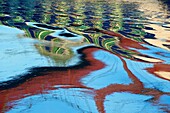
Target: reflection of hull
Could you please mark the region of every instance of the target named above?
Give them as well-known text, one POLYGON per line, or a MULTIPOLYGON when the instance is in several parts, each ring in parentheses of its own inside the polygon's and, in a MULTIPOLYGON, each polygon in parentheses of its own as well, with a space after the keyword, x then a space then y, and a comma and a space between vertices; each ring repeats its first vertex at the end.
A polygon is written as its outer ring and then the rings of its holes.
MULTIPOLYGON (((103 61, 105 59, 102 59, 104 54, 109 55, 112 59, 112 55, 110 53, 97 48, 91 47, 87 47, 79 50, 78 49, 79 53, 83 53, 82 59, 83 63, 81 65, 70 67, 59 67, 61 68, 53 67, 36 68, 32 70, 32 72, 27 75, 22 77, 24 79, 19 79, 12 82, 6 86, 4 84, 4 88, 11 88, 9 89, 5 89, 0 91, 0 98, 2 98, 0 106, 1 110, 8 111, 13 110, 13 107, 21 105, 17 103, 24 98, 30 97, 36 95, 43 94, 45 99, 46 97, 45 95, 51 92, 52 96, 58 98, 65 99, 69 96, 71 96, 69 92, 70 90, 74 90, 74 95, 79 96, 83 95, 77 95, 80 90, 76 90, 76 88, 81 88, 84 93, 89 96, 94 100, 95 104, 94 104, 99 112, 103 113, 107 112, 111 112, 110 110, 106 111, 105 106, 106 101, 107 103, 106 97, 110 98, 111 95, 115 96, 121 92, 129 92, 137 98, 141 96, 141 95, 146 96, 146 99, 140 100, 144 105, 148 102, 152 104, 159 104, 157 102, 162 95, 170 94, 151 88, 146 88, 142 82, 132 73, 126 62, 121 56, 117 56, 122 64, 121 68, 126 71, 128 76, 133 82, 129 84, 118 83, 108 84, 107 86, 99 88, 93 88, 93 86, 86 85, 82 80, 87 77, 91 75, 96 71, 99 71, 106 67, 105 73, 109 73, 110 66, 109 68, 103 61), (94 58, 94 54, 100 50, 102 52, 101 56, 95 56, 94 58), (152 101, 149 102, 150 98, 152 101)), ((83 106, 79 105, 74 105, 78 103, 72 102, 72 99, 64 101, 67 103, 72 103, 74 109, 74 106, 79 106, 78 109, 89 110, 88 112, 93 112, 94 108, 88 109, 83 109, 83 106)), ((96 79, 100 79, 100 77, 105 77, 99 73, 96 79)), ((167 105, 162 106, 162 108, 168 111, 167 105)), ((114 79, 114 75, 118 72, 111 72, 114 79)), ((113 62, 113 66, 116 66, 115 62, 113 62)), ((122 81, 123 79, 125 75, 122 75, 122 81)), ((131 103, 133 101, 125 100, 131 103)), ((139 108, 145 110, 148 108, 139 108)), ((73 96, 73 98, 79 98, 74 96, 73 96)), ((101 81, 99 85, 103 83, 101 81)), ((80 98, 84 101, 84 98, 80 98)), ((131 95, 130 93, 126 95, 131 95)), ((27 109, 32 109, 28 107, 27 109)), ((119 63, 116 65, 120 65, 119 63)), ((128 96, 125 98, 129 98, 128 96)), ((47 98, 48 101, 48 95, 47 98)), ((34 103, 29 103, 32 104, 34 103)), ((155 107, 157 106, 152 106, 155 107)), ((121 108, 124 109, 126 108, 121 108)), ((148 110, 151 111, 153 110, 148 110)))
POLYGON ((91 72, 89 71, 97 70, 103 67, 104 66, 101 62, 94 59, 92 55, 92 52, 97 50, 99 49, 95 48, 89 49, 91 48, 83 50, 83 54, 86 54, 86 58, 85 58, 91 65, 87 64, 89 63, 84 63, 81 68, 79 66, 75 67, 67 68, 45 68, 35 69, 35 71, 33 71, 32 77, 34 78, 30 79, 27 78, 27 76, 31 77, 31 75, 29 75, 24 76, 22 81, 22 77, 21 80, 16 80, 19 82, 13 81, 11 81, 12 84, 11 84, 7 85, 7 84, 11 82, 6 83, 7 86, 1 86, 1 88, 13 87, 12 89, 5 89, 0 91, 1 102, 0 106, 0 111, 4 111, 8 110, 13 106, 9 104, 7 104, 25 97, 26 96, 34 95, 44 93, 49 90, 55 89, 54 86, 57 85, 69 85, 72 87, 87 88, 79 82, 79 79, 91 72), (34 76, 35 74, 38 75, 44 75, 42 76, 34 76), (84 64, 85 66, 86 67, 82 68, 84 64), (54 70, 58 70, 59 71, 54 71, 54 70), (13 86, 18 86, 16 87, 13 86))

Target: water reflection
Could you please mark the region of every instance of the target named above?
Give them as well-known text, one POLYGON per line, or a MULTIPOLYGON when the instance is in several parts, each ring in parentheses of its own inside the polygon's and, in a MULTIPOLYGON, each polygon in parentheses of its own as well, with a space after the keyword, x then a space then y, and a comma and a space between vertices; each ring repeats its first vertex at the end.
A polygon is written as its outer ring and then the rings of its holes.
MULTIPOLYGON (((17 73, 10 72, 7 76, 0 71, 0 75, 3 79, 0 83, 0 110, 3 112, 45 112, 44 109, 47 109, 47 112, 59 112, 64 113, 68 111, 78 113, 86 112, 99 113, 114 113, 148 112, 170 112, 169 108, 170 104, 166 101, 170 96, 170 78, 169 74, 170 60, 169 44, 170 40, 169 36, 170 32, 169 27, 169 14, 168 3, 166 0, 132 1, 127 0, 117 1, 97 1, 93 0, 81 1, 66 1, 54 0, 50 1, 38 0, 29 1, 23 0, 1 0, 0 13, 0 24, 11 27, 11 29, 16 28, 23 30, 25 34, 21 33, 20 38, 16 37, 19 34, 15 34, 15 38, 10 35, 5 39, 14 40, 16 48, 18 47, 17 41, 26 40, 28 36, 39 43, 32 43, 25 50, 33 49, 39 52, 34 55, 40 55, 36 58, 32 57, 28 54, 18 58, 32 58, 31 61, 25 61, 21 67, 25 66, 22 71, 16 69, 17 65, 10 69, 17 73), (51 108, 43 108, 48 104, 51 108), (44 63, 36 64, 35 61, 44 63)), ((7 29, 0 33, 0 37, 2 41, 7 34, 7 29), (3 32, 6 32, 4 37, 3 32)), ((2 47, 11 46, 9 42, 5 41, 1 44, 2 47)), ((10 57, 5 54, 2 58, 3 63, 9 60, 3 57, 10 57)), ((13 55, 15 54, 5 49, 4 53, 8 52, 13 55)), ((22 44, 25 46, 26 42, 22 44)))

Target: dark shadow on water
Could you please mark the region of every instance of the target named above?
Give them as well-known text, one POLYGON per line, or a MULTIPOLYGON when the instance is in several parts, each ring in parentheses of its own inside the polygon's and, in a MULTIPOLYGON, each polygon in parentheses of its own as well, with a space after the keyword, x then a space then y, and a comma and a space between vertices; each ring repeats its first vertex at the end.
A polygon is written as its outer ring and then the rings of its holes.
POLYGON ((39 76, 43 76, 44 74, 48 72, 49 73, 55 71, 68 71, 70 69, 80 69, 85 67, 91 64, 89 63, 91 62, 87 62, 89 61, 85 59, 86 55, 82 53, 83 50, 89 48, 96 48, 98 47, 90 46, 89 47, 85 47, 81 49, 77 50, 78 54, 82 55, 80 56, 81 62, 79 62, 79 64, 73 66, 67 67, 38 67, 30 69, 29 70, 27 73, 27 74, 17 76, 19 77, 14 78, 11 80, 4 82, 0 83, 0 90, 5 90, 16 87, 21 84, 27 81, 32 78, 39 76))

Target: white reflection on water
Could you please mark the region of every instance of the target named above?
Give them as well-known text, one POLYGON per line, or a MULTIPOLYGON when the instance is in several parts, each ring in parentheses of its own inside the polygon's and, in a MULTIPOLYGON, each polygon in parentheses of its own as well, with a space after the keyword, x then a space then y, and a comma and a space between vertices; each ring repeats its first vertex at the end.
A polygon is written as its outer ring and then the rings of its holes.
POLYGON ((18 38, 17 34, 18 35, 22 35, 23 33, 24 32, 20 30, 15 28, 11 28, 6 26, 2 26, 1 24, 0 29, 1 32, 0 37, 0 64, 2 64, 0 70, 0 82, 3 82, 9 80, 27 72, 29 68, 33 67, 44 66, 53 66, 55 65, 53 60, 52 60, 47 57, 40 55, 33 45, 38 41, 28 38, 18 38))
MULTIPOLYGON (((28 70, 29 69, 33 67, 52 66, 57 66, 55 65, 61 66, 63 65, 57 64, 55 63, 53 59, 49 58, 39 54, 39 53, 35 47, 34 44, 37 43, 35 44, 39 43, 38 40, 33 39, 29 38, 19 38, 18 35, 23 35, 24 33, 24 32, 18 29, 5 26, 1 25, 0 28, 0 64, 2 64, 0 70, 0 82, 2 82, 13 79, 19 75, 26 73, 28 70)), ((70 65, 74 65, 78 62, 80 61, 79 58, 79 56, 74 56, 70 61, 64 62, 67 64, 65 64, 66 66, 70 65)))
POLYGON ((165 64, 169 64, 170 62, 170 56, 169 58, 170 54, 170 51, 164 49, 149 45, 143 44, 144 47, 148 48, 148 50, 143 50, 132 48, 131 49, 135 50, 141 53, 149 56, 155 58, 162 60, 165 64), (159 54, 156 53, 161 53, 161 55, 159 54))

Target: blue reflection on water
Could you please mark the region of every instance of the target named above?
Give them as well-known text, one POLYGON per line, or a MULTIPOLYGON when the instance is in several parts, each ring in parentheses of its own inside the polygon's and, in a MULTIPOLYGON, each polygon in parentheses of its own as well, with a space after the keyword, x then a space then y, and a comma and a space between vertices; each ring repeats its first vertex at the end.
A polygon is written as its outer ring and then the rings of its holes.
POLYGON ((99 70, 92 72, 86 76, 86 77, 82 79, 82 81, 86 86, 91 87, 95 89, 99 89, 107 86, 111 84, 123 84, 127 85, 133 82, 132 81, 130 78, 129 78, 127 73, 123 66, 123 64, 119 57, 115 55, 105 51, 101 50, 94 52, 94 58, 98 60, 103 62, 105 65, 105 67, 99 70))

